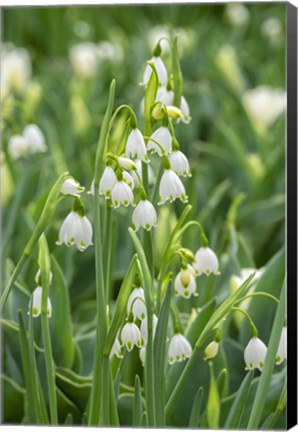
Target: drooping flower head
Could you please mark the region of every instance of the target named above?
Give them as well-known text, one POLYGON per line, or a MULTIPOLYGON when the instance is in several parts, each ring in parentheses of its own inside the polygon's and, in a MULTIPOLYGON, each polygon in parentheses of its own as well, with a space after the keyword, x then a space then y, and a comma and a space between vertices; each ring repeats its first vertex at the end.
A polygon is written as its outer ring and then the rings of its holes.
MULTIPOLYGON (((161 48, 159 43, 158 43, 154 50, 153 55, 153 56, 150 60, 154 65, 156 72, 160 85, 166 86, 166 85, 168 81, 168 76, 166 68, 163 61, 160 56, 161 52, 161 48)), ((139 84, 146 86, 148 83, 150 78, 153 71, 151 66, 148 63, 147 65, 144 72, 143 79, 142 83, 139 84)))
POLYGON ((157 214, 155 208, 150 201, 141 199, 134 210, 132 217, 132 224, 133 228, 137 231, 141 227, 147 230, 148 231, 150 231, 152 227, 156 227, 157 223, 157 214))
POLYGON ((253 337, 249 342, 245 349, 244 354, 244 359, 246 367, 245 369, 251 370, 254 369, 258 369, 262 371, 264 364, 267 351, 267 348, 265 344, 257 337, 253 337))
POLYGON ((161 178, 159 188, 159 204, 164 204, 168 199, 171 203, 178 198, 183 202, 186 203, 188 199, 186 195, 184 186, 178 176, 171 168, 169 160, 163 155, 163 160, 165 164, 165 170, 161 178))
POLYGON ((219 273, 219 264, 218 259, 216 255, 213 250, 208 247, 202 247, 196 252, 195 257, 195 262, 193 265, 193 267, 195 271, 198 275, 204 274, 208 275, 213 274, 218 275, 219 273))
MULTIPOLYGON (((29 312, 30 314, 32 309, 32 317, 36 317, 40 316, 42 309, 42 288, 39 286, 33 291, 31 299, 29 303, 29 312)), ((51 302, 49 297, 47 300, 47 316, 50 317, 52 316, 52 307, 51 302)))
POLYGON ((142 339, 140 331, 136 324, 133 322, 127 322, 124 326, 121 332, 121 338, 122 342, 126 347, 128 351, 132 350, 134 346, 141 347, 144 345, 144 341, 142 339))
POLYGON ((29 124, 24 128, 23 133, 23 137, 27 140, 29 148, 31 153, 45 152, 47 150, 47 146, 46 146, 44 134, 38 126, 34 124, 29 124))
POLYGON ((112 358, 115 354, 118 358, 122 358, 123 357, 121 347, 121 345, 118 339, 118 337, 117 336, 112 347, 110 354, 110 358, 112 358))
POLYGON ((128 158, 135 158, 147 163, 149 162, 149 159, 147 153, 145 142, 142 134, 140 130, 136 127, 133 127, 129 135, 127 140, 125 153, 128 158))
POLYGON ((130 205, 135 206, 135 202, 134 197, 132 190, 129 186, 124 179, 122 174, 122 179, 118 179, 115 184, 112 190, 111 195, 112 204, 114 208, 117 208, 122 205, 126 207, 130 205))
POLYGON ((180 333, 176 333, 172 338, 170 341, 169 349, 168 354, 169 363, 171 364, 175 362, 180 362, 190 357, 192 353, 192 348, 188 340, 180 333))
MULTIPOLYGON (((111 194, 113 188, 117 182, 117 177, 115 173, 115 172, 111 166, 107 165, 105 168, 99 183, 99 194, 104 195, 106 199, 110 198, 111 194)), ((87 193, 94 195, 94 182, 93 180, 90 189, 87 193)))
POLYGON ((141 320, 145 319, 147 312, 145 301, 144 289, 141 287, 136 287, 131 293, 127 303, 127 310, 128 316, 131 312, 133 316, 133 319, 137 319, 137 318, 141 320))
POLYGON ((276 357, 276 364, 278 365, 282 363, 286 358, 287 360, 287 328, 285 325, 282 330, 281 336, 276 357))
POLYGON ((173 170, 178 176, 191 177, 191 174, 188 160, 186 156, 179 150, 174 150, 169 156, 170 163, 173 170))
POLYGON ((175 294, 177 296, 181 296, 185 298, 190 298, 190 296, 195 294, 196 290, 196 282, 194 276, 195 273, 193 269, 189 264, 186 269, 181 269, 181 270, 177 275, 174 282, 175 294))
POLYGON ((72 178, 69 178, 65 180, 61 188, 61 193, 67 195, 71 195, 75 197, 79 197, 82 192, 83 192, 85 188, 79 185, 81 184, 72 178))
MULTIPOLYGON (((141 335, 143 340, 144 340, 145 345, 146 345, 148 338, 148 320, 147 315, 142 321, 140 328, 141 335)), ((154 339, 155 334, 158 321, 157 315, 153 314, 152 319, 152 338, 154 339)))
POLYGON ((170 132, 168 128, 164 126, 162 126, 155 130, 151 136, 151 139, 149 139, 147 149, 153 152, 157 152, 159 156, 162 156, 163 152, 166 154, 170 153, 172 149, 172 137, 170 132))

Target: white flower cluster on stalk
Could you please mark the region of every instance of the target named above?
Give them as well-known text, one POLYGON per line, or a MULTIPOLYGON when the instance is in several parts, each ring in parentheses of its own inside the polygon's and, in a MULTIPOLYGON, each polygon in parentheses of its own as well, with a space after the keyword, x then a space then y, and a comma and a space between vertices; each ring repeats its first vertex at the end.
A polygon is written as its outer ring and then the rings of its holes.
POLYGON ((13 135, 9 138, 8 147, 8 152, 13 159, 18 159, 25 156, 46 151, 47 147, 45 142, 45 138, 43 133, 37 125, 33 124, 28 124, 24 129, 21 135, 13 135))

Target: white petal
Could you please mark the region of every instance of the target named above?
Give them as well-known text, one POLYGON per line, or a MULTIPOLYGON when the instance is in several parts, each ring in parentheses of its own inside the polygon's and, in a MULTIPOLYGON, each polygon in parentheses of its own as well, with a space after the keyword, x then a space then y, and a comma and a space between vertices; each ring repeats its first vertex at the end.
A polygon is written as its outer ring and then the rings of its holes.
MULTIPOLYGON (((168 79, 167 71, 165 66, 161 58, 159 57, 152 57, 150 61, 154 63, 159 81, 164 87, 167 83, 168 79)), ((152 72, 152 70, 151 66, 147 65, 143 76, 143 81, 140 85, 147 85, 151 76, 152 72)))
MULTIPOLYGON (((140 328, 140 330, 142 338, 143 339, 145 344, 147 343, 148 335, 148 330, 147 317, 145 317, 142 321, 140 328)), ((153 314, 152 329, 152 335, 154 340, 154 338, 158 321, 157 315, 153 314)))
POLYGON ((191 356, 192 352, 192 348, 190 344, 186 338, 181 334, 177 332, 172 338, 170 342, 168 356, 170 365, 171 364, 175 362, 180 362, 191 356))
POLYGON ((80 186, 80 183, 71 178, 65 180, 61 188, 61 193, 67 195, 71 195, 77 197, 83 192, 85 188, 80 186))
POLYGON ((190 177, 191 176, 189 164, 188 160, 184 154, 180 151, 173 151, 169 156, 170 163, 173 170, 177 175, 186 177, 186 176, 190 177))
POLYGON ((10 137, 8 144, 8 151, 9 153, 13 159, 17 159, 29 153, 30 149, 28 142, 23 136, 19 135, 14 135, 10 137))
POLYGON ((159 191, 160 199, 159 204, 164 204, 169 199, 171 203, 178 198, 183 202, 187 202, 187 197, 185 193, 185 189, 181 181, 177 175, 173 170, 169 169, 170 170, 165 170, 162 176, 159 187, 159 191))
POLYGON ((126 182, 122 180, 123 181, 118 181, 115 185, 112 190, 111 197, 113 205, 116 208, 120 206, 120 205, 124 205, 126 208, 129 204, 134 205, 134 198, 133 193, 131 189, 127 184, 126 182))
POLYGON ((265 344, 258 338, 257 337, 253 337, 249 342, 244 352, 244 359, 246 366, 247 369, 253 369, 257 368, 261 371, 263 368, 264 363, 266 354, 267 352, 267 348, 265 344))
POLYGON ((124 344, 125 344, 128 351, 131 351, 136 344, 139 348, 143 343, 140 331, 136 325, 137 324, 128 322, 129 323, 126 323, 122 330, 121 335, 121 339, 124 344))
POLYGON ((125 170, 123 173, 123 178, 124 180, 128 185, 131 189, 132 190, 133 190, 135 186, 133 177, 127 172, 125 170))
POLYGON ((129 316, 130 312, 132 312, 135 320, 137 317, 138 319, 142 320, 146 317, 147 313, 147 311, 145 303, 145 297, 143 288, 139 287, 134 289, 130 295, 130 296, 127 303, 127 312, 129 316))
MULTIPOLYGON (((117 182, 117 178, 115 173, 113 169, 109 166, 106 166, 106 167, 100 180, 99 187, 99 193, 103 195, 105 195, 106 198, 110 196, 113 188, 117 182)), ((93 183, 93 195, 94 193, 94 181, 93 183)), ((91 192, 92 190, 92 184, 91 186, 91 192)))
MULTIPOLYGON (((152 135, 151 136, 152 139, 158 142, 163 149, 166 154, 170 153, 172 149, 172 136, 168 128, 162 126, 155 131, 154 131, 152 135)), ((159 156, 162 156, 162 150, 154 141, 150 140, 149 139, 147 148, 149 150, 157 152, 159 156)))
POLYGON ((141 200, 136 207, 133 213, 132 218, 133 226, 136 231, 141 227, 142 227, 147 230, 149 230, 153 227, 155 227, 157 223, 157 214, 155 209, 153 205, 147 200, 141 200))
POLYGON ((126 145, 126 149, 125 153, 128 158, 136 158, 144 162, 149 162, 145 142, 142 134, 140 130, 138 129, 132 129, 128 137, 126 145))
POLYGON ((283 327, 281 335, 277 353, 276 358, 276 364, 280 364, 285 360, 283 359, 287 359, 287 327, 283 327))
POLYGON ((193 265, 194 268, 196 272, 200 275, 204 273, 209 276, 211 273, 215 274, 219 274, 219 263, 216 254, 208 247, 202 247, 196 252, 195 257, 196 262, 193 265))

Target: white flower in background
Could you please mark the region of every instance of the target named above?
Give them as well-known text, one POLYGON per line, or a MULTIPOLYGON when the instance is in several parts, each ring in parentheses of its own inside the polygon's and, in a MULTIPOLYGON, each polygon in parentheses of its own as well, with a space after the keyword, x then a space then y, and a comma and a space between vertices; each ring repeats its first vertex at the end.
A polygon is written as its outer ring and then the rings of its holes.
POLYGON ((79 44, 71 46, 69 53, 70 61, 74 71, 77 76, 84 79, 89 79, 93 77, 96 73, 98 68, 98 49, 97 45, 91 42, 84 42, 79 44))
POLYGON ((119 182, 118 180, 112 190, 111 196, 112 204, 114 208, 117 208, 122 205, 126 207, 130 205, 134 206, 135 205, 134 196, 132 190, 124 180, 120 180, 119 182))
POLYGON ((134 319, 138 319, 142 320, 146 317, 147 313, 147 311, 145 303, 145 298, 144 291, 142 287, 137 287, 131 293, 127 303, 127 312, 128 316, 131 312, 133 315, 134 319))
POLYGON ((174 150, 169 156, 170 164, 171 162, 171 167, 176 174, 180 176, 189 177, 191 177, 191 174, 188 160, 186 156, 179 150, 174 150))
POLYGON ((272 17, 263 21, 261 25, 261 31, 264 36, 269 39, 270 42, 274 45, 278 45, 281 43, 282 29, 282 28, 280 20, 274 17, 272 17))
POLYGON ((128 185, 131 189, 132 190, 133 190, 135 186, 133 177, 132 176, 132 175, 125 171, 123 173, 123 179, 128 185))
POLYGON ((162 150, 163 149, 166 154, 170 153, 172 149, 172 136, 168 128, 163 126, 161 126, 156 130, 152 133, 151 138, 153 139, 148 141, 147 149, 153 152, 157 152, 159 156, 162 156, 162 150), (154 141, 156 141, 161 145, 159 146, 156 142, 154 141), (162 149, 159 147, 161 146, 163 148, 162 149))
MULTIPOLYGON (((148 170, 147 168, 148 174, 148 181, 149 185, 150 185, 154 184, 155 180, 155 178, 153 170, 151 166, 152 165, 148 165, 148 170)), ((136 166, 138 174, 143 181, 142 174, 142 161, 141 161, 137 159, 134 162, 136 166)), ((134 180, 135 186, 135 187, 139 187, 139 181, 137 176, 135 172, 131 170, 131 174, 134 180)))
MULTIPOLYGON (((105 196, 105 198, 109 198, 111 194, 111 192, 113 188, 117 182, 117 177, 114 171, 110 166, 106 166, 100 180, 99 187, 99 192, 100 194, 105 196)), ((94 195, 94 179, 91 184, 90 189, 87 193, 90 194, 94 195)))
POLYGON ((229 44, 223 44, 220 48, 215 58, 215 62, 220 71, 223 75, 231 87, 238 93, 242 94, 246 86, 242 71, 239 65, 238 57, 238 53, 235 48, 235 47, 229 44))
MULTIPOLYGON (((31 299, 29 303, 29 313, 31 313, 31 307, 32 309, 32 317, 36 317, 40 316, 42 307, 42 287, 38 287, 33 291, 31 299)), ((47 302, 47 316, 50 317, 52 316, 52 307, 50 299, 48 297, 47 302)))
POLYGON ((116 338, 112 347, 110 354, 110 358, 112 358, 115 354, 118 358, 122 358, 122 352, 120 343, 117 337, 116 338))
MULTIPOLYGON (((165 86, 166 85, 168 80, 168 76, 166 68, 162 59, 158 56, 153 56, 150 61, 154 63, 156 71, 160 84, 165 86)), ((141 85, 147 85, 151 76, 152 70, 151 66, 147 64, 143 77, 143 81, 142 81, 141 85)))
POLYGON ((198 275, 200 275, 204 273, 207 275, 213 274, 217 275, 220 274, 219 269, 219 264, 218 259, 216 255, 213 250, 212 250, 208 247, 202 247, 200 248, 199 248, 195 255, 195 262, 193 265, 193 267, 195 271, 198 275))
POLYGON ((140 202, 139 202, 134 210, 132 217, 132 225, 136 232, 141 227, 147 230, 148 231, 150 231, 152 227, 156 227, 157 223, 157 214, 155 208, 150 201, 146 200, 140 200, 140 202))
POLYGON ((30 56, 27 50, 23 48, 16 48, 12 45, 8 44, 1 49, 2 56, 1 73, 1 97, 5 96, 8 92, 12 90, 17 91, 23 91, 26 87, 30 80, 32 71, 30 56))
POLYGON ((258 131, 262 133, 283 113, 286 108, 286 92, 281 89, 276 89, 266 86, 260 86, 258 87, 244 92, 242 98, 242 102, 253 125, 258 131))
POLYGON ((255 337, 253 337, 249 342, 247 346, 244 351, 244 359, 246 366, 245 370, 251 370, 256 368, 262 371, 267 351, 267 347, 266 346, 259 338, 255 337))
POLYGON ((287 328, 285 325, 282 330, 282 331, 278 348, 276 358, 276 364, 278 365, 282 363, 286 358, 287 360, 287 328))
POLYGON ((184 96, 181 96, 180 108, 181 112, 182 110, 183 116, 181 119, 182 122, 186 124, 188 124, 189 123, 191 119, 190 115, 190 111, 188 103, 185 98, 184 96))
MULTIPOLYGON (((41 272, 39 268, 35 276, 35 281, 38 286, 42 285, 41 284, 41 272)), ((52 283, 53 278, 53 274, 50 270, 49 281, 50 286, 52 283)))
MULTIPOLYGON (((159 41, 162 48, 162 52, 167 55, 170 51, 170 47, 167 40, 159 40, 163 37, 167 38, 168 40, 171 39, 171 35, 170 35, 168 30, 165 26, 159 25, 151 28, 148 33, 147 39, 150 51, 153 51, 159 41)), ((175 28, 174 33, 179 35, 178 51, 180 56, 184 55, 183 54, 185 49, 189 46, 191 42, 190 33, 191 33, 190 29, 185 30, 184 28, 175 28)))
POLYGON ((204 360, 209 360, 215 358, 218 352, 219 347, 219 343, 215 341, 212 341, 206 348, 204 351, 204 360))
POLYGON ((185 203, 188 199, 185 193, 185 189, 183 184, 175 172, 171 169, 166 169, 162 175, 159 187, 159 205, 164 204, 168 200, 172 202, 178 198, 185 203))
POLYGON ((144 345, 144 341, 142 339, 140 331, 136 324, 132 322, 127 322, 124 326, 121 332, 121 338, 122 342, 126 347, 128 351, 131 351, 135 345, 140 348, 144 345))
POLYGON ((146 347, 143 346, 139 351, 139 357, 141 361, 143 367, 144 367, 145 361, 146 351, 146 347))
POLYGON ((169 349, 168 354, 169 363, 171 364, 175 362, 180 362, 191 356, 192 352, 192 348, 189 342, 182 334, 178 333, 174 335, 170 341, 169 349))
POLYGON ((247 7, 240 3, 228 3, 226 7, 225 13, 228 20, 231 25, 237 27, 243 27, 248 24, 248 23, 250 19, 250 13, 247 7))
MULTIPOLYGON (((141 335, 144 342, 146 345, 148 338, 148 324, 147 317, 145 317, 142 321, 140 328, 141 335)), ((158 320, 157 316, 154 314, 153 313, 152 330, 152 336, 154 340, 158 320)))
POLYGON ((29 148, 31 153, 44 152, 48 149, 45 143, 45 138, 42 132, 38 126, 34 124, 29 124, 24 128, 23 133, 24 138, 27 140, 29 148))
POLYGON ((63 243, 68 246, 76 245, 77 249, 80 251, 84 251, 88 246, 92 245, 92 236, 93 232, 91 223, 86 216, 82 216, 78 213, 72 210, 65 219, 60 229, 58 240, 56 243, 58 245, 62 245, 63 243))
POLYGON ((196 293, 196 282, 194 276, 194 272, 193 268, 189 265, 188 264, 187 269, 181 269, 181 270, 177 275, 174 282, 175 295, 177 296, 181 296, 185 298, 189 298, 196 293))
POLYGON ((163 86, 160 86, 157 91, 155 102, 163 102, 166 106, 169 105, 173 105, 174 97, 174 92, 171 90, 167 90, 167 88, 163 86))
POLYGON ((61 193, 67 195, 71 195, 77 197, 83 192, 85 188, 79 185, 81 184, 72 178, 69 178, 65 180, 61 188, 61 193))
POLYGON ((13 159, 15 159, 15 160, 27 155, 29 152, 29 148, 27 140, 21 135, 14 135, 9 138, 8 145, 8 152, 13 159))
POLYGON ((123 52, 122 47, 118 44, 108 41, 102 41, 97 44, 97 52, 99 60, 109 60, 113 62, 121 62, 123 59, 123 52))
POLYGON ((142 134, 140 130, 136 128, 130 132, 130 133, 127 140, 125 153, 128 158, 132 157, 140 160, 144 162, 149 162, 145 142, 142 134))

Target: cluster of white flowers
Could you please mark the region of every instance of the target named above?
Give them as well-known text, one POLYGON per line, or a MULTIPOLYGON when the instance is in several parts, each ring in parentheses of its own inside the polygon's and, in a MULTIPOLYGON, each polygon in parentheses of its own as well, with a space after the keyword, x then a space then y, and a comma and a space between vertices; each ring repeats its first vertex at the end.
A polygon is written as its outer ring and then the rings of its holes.
MULTIPOLYGON (((258 370, 262 371, 266 360, 267 348, 263 341, 262 341, 257 337, 252 337, 244 351, 244 359, 247 370, 260 369, 258 370)), ((287 359, 287 327, 284 325, 281 335, 277 352, 276 357, 276 364, 278 365, 287 359)))
POLYGON ((12 135, 9 140, 8 145, 8 152, 14 160, 26 156, 29 154, 33 154, 46 151, 47 147, 45 142, 45 138, 42 132, 38 126, 34 124, 28 124, 24 129, 21 135, 12 135))
MULTIPOLYGON (((32 294, 31 298, 29 302, 29 309, 28 313, 29 315, 32 311, 32 316, 35 317, 41 316, 40 315, 42 311, 42 295, 41 278, 41 274, 40 269, 39 269, 35 277, 35 281, 38 286, 35 289, 32 294)), ((48 296, 47 303, 47 316, 50 318, 52 315, 52 305, 49 297, 48 296)), ((51 271, 50 274, 49 284, 53 283, 52 282, 53 276, 51 271)))

